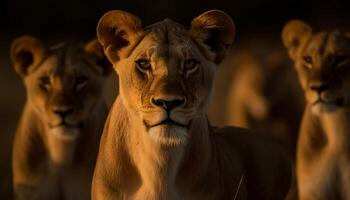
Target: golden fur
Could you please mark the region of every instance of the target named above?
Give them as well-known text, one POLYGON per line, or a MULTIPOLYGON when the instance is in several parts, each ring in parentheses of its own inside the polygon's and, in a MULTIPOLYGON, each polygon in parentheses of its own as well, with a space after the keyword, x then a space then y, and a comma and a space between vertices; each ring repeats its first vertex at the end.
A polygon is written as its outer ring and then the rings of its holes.
POLYGON ((299 196, 301 200, 350 199, 350 193, 348 189, 350 186, 350 164, 349 160, 350 148, 349 136, 350 132, 349 92, 350 86, 350 35, 344 31, 338 30, 313 33, 311 27, 303 21, 293 20, 286 24, 282 34, 283 43, 285 45, 298 73, 300 82, 304 91, 307 103, 301 125, 297 150, 297 164, 296 168, 299 196))
POLYGON ((289 165, 284 160, 279 149, 272 142, 251 134, 246 130, 230 127, 219 129, 211 127, 206 116, 206 112, 210 97, 216 68, 224 57, 227 49, 234 41, 235 27, 230 17, 221 11, 211 10, 194 19, 190 30, 168 19, 142 29, 140 20, 133 15, 123 11, 110 11, 101 18, 97 28, 98 37, 105 50, 105 53, 112 63, 119 77, 120 96, 116 99, 105 125, 93 179, 92 192, 93 199, 106 200, 112 199, 137 200, 156 200, 253 199, 268 200, 283 199, 289 185, 290 177, 289 165))
POLYGON ((27 93, 27 99, 15 136, 13 151, 13 178, 15 195, 17 199, 90 199, 90 187, 93 171, 98 149, 99 140, 107 113, 102 97, 102 88, 106 75, 113 69, 105 58, 101 47, 96 39, 88 43, 83 47, 67 43, 62 43, 50 48, 45 46, 42 42, 32 36, 22 36, 14 41, 11 47, 11 57, 16 71, 23 79, 27 93))

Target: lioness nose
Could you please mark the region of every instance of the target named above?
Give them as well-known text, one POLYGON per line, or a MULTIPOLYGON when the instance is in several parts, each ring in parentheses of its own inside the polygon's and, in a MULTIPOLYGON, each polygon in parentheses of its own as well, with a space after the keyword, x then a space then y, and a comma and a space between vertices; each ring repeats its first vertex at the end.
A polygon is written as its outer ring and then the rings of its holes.
POLYGON ((64 106, 62 107, 54 107, 52 108, 52 112, 56 114, 57 115, 58 115, 62 118, 63 118, 72 113, 73 112, 73 108, 72 107, 64 106))
POLYGON ((157 106, 164 108, 167 111, 169 111, 177 107, 178 107, 182 106, 185 102, 185 100, 184 98, 170 99, 164 99, 156 98, 152 98, 152 103, 157 106))
POLYGON ((329 89, 329 84, 321 82, 316 82, 318 83, 311 83, 310 85, 310 89, 316 91, 318 93, 320 93, 325 90, 329 89))

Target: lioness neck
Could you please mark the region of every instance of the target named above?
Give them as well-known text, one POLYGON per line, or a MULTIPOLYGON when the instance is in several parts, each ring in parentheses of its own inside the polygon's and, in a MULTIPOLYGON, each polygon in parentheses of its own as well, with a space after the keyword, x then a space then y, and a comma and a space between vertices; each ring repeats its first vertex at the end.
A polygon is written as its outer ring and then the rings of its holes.
POLYGON ((350 138, 349 140, 350 132, 350 112, 349 108, 345 107, 344 107, 332 113, 329 113, 322 115, 320 119, 323 126, 324 131, 328 139, 328 144, 333 147, 338 148, 336 149, 347 147, 345 148, 350 148, 350 138))
POLYGON ((328 113, 323 113, 320 115, 315 115, 312 111, 311 105, 308 105, 304 114, 302 126, 301 131, 301 140, 314 147, 320 150, 320 147, 326 147, 330 150, 340 150, 350 147, 350 141, 349 137, 350 133, 350 112, 349 108, 339 108, 337 111, 328 113))
POLYGON ((210 141, 210 128, 205 115, 197 118, 192 123, 187 141, 182 144, 171 145, 167 144, 161 144, 150 137, 147 132, 140 119, 128 111, 123 104, 121 99, 118 97, 109 116, 119 116, 119 118, 112 118, 108 120, 120 127, 114 127, 113 130, 120 130, 120 132, 116 133, 118 138, 126 138, 123 140, 116 140, 117 148, 114 157, 123 157, 120 152, 128 152, 128 156, 131 161, 135 171, 139 177, 135 181, 140 183, 132 184, 139 186, 132 195, 134 199, 168 199, 170 198, 179 199, 177 192, 184 189, 189 190, 192 189, 187 187, 196 187, 196 184, 201 184, 202 178, 207 177, 210 169, 210 165, 213 165, 212 151, 213 147, 210 141), (188 171, 195 171, 197 176, 192 182, 187 180, 194 176, 188 171), (127 150, 118 150, 118 147, 123 147, 127 150), (190 186, 182 183, 194 183, 190 186), (119 144, 124 141, 127 144, 119 144))

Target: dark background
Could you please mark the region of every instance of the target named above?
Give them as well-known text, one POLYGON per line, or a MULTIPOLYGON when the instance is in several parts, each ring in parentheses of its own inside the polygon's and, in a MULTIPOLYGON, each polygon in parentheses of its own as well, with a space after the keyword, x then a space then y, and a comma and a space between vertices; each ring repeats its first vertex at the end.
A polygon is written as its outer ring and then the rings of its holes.
POLYGON ((251 31, 269 31, 278 32, 286 21, 292 18, 301 18, 313 24, 322 25, 333 27, 343 25, 350 18, 349 11, 350 1, 330 0, 332 1, 302 0, 235 0, 145 0, 49 0, 1 0, 0 7, 0 14, 1 32, 9 35, 13 37, 22 34, 33 34, 42 37, 49 37, 49 35, 54 35, 70 33, 71 34, 82 34, 83 37, 95 35, 95 27, 101 15, 107 11, 114 9, 122 9, 133 13, 141 18, 145 25, 167 18, 171 18, 183 24, 189 24, 190 20, 195 16, 206 10, 215 8, 223 10, 232 16, 237 25, 239 33, 245 34, 251 31))
MULTIPOLYGON (((257 39, 262 40, 269 38, 274 43, 280 43, 280 33, 283 26, 289 19, 297 18, 302 19, 313 25, 317 29, 341 27, 345 29, 350 29, 350 1, 330 0, 332 1, 300 0, 242 0, 238 1, 222 0, 143 0, 102 0, 98 1, 92 0, 0 0, 0 106, 0 199, 11 199, 11 173, 10 169, 11 147, 13 135, 25 98, 25 91, 20 79, 14 72, 10 63, 8 52, 11 42, 17 37, 24 34, 33 35, 47 41, 55 40, 60 41, 68 38, 72 38, 85 40, 95 37, 95 27, 100 17, 107 11, 117 9, 129 11, 142 19, 144 26, 166 18, 170 18, 188 26, 192 18, 209 9, 220 9, 228 13, 235 21, 237 28, 237 42, 257 39)), ((116 91, 116 85, 112 82, 106 91, 116 91)))

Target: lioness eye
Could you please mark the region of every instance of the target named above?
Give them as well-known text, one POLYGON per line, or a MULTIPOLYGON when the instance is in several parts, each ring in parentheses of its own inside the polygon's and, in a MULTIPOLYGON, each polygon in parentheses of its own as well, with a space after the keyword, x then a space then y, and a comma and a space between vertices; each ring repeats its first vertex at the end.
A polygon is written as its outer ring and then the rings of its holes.
POLYGON ((151 69, 151 64, 149 60, 145 59, 140 59, 136 61, 136 65, 139 70, 144 73, 145 73, 149 70, 151 69))
POLYGON ((313 61, 311 56, 305 56, 303 57, 304 65, 303 66, 307 69, 311 69, 312 67, 313 61))
POLYGON ((89 79, 85 76, 78 76, 75 81, 75 86, 77 89, 78 90, 82 88, 87 84, 88 80, 89 79))
POLYGON ((184 68, 185 70, 194 71, 200 62, 198 60, 194 59, 189 59, 187 60, 186 60, 184 64, 184 68))
POLYGON ((48 89, 48 88, 50 85, 51 84, 50 79, 48 76, 43 76, 39 78, 40 82, 40 86, 44 88, 44 89, 48 89))
POLYGON ((304 62, 311 65, 313 62, 311 57, 309 56, 304 56, 303 58, 304 62))

